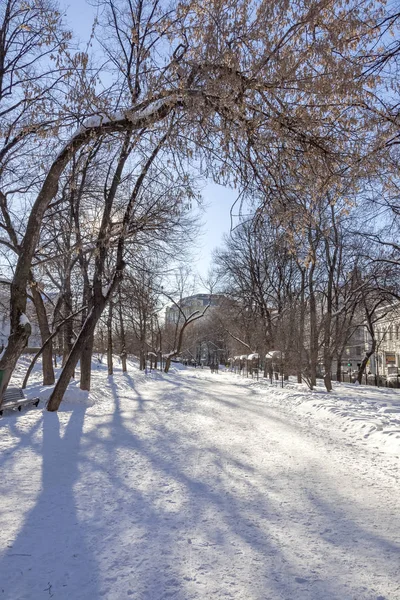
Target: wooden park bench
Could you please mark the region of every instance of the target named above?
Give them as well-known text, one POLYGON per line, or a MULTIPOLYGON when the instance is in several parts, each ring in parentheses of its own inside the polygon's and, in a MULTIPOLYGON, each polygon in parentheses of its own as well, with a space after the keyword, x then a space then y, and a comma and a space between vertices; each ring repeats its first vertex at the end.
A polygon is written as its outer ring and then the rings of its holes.
POLYGON ((3 410, 9 409, 13 409, 18 408, 19 412, 23 406, 31 404, 37 407, 41 398, 29 398, 25 397, 24 392, 22 388, 8 388, 4 394, 4 398, 0 410, 0 417, 3 413, 3 410))

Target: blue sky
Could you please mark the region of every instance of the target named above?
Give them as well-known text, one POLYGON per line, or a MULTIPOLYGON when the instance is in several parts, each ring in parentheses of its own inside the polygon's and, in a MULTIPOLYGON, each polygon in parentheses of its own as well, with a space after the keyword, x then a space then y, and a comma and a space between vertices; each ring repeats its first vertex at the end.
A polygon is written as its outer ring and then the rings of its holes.
MULTIPOLYGON (((201 219, 204 223, 202 234, 199 238, 197 246, 193 252, 194 258, 193 269, 197 271, 202 278, 206 277, 208 270, 211 265, 211 258, 212 250, 217 246, 221 245, 224 233, 229 233, 231 225, 230 210, 236 198, 235 192, 211 182, 203 189, 203 196, 207 207, 201 219)), ((66 11, 67 23, 81 41, 85 42, 89 37, 95 13, 95 9, 84 0, 60 0, 61 9, 66 11)))
POLYGON ((196 267, 202 277, 206 276, 211 263, 211 258, 212 250, 217 246, 221 245, 224 233, 229 233, 231 226, 230 210, 235 200, 236 196, 235 192, 231 190, 210 182, 203 191, 203 196, 206 206, 206 210, 202 220, 204 223, 200 250, 195 252, 196 260, 196 267))

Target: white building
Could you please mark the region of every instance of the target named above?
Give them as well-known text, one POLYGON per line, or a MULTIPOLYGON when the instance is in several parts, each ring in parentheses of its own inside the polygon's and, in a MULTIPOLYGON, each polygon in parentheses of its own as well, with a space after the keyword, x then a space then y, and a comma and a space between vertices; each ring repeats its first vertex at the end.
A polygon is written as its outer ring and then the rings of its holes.
MULTIPOLYGON (((386 309, 382 309, 381 313, 383 314, 382 318, 377 321, 375 325, 375 334, 377 342, 377 348, 374 356, 371 356, 369 370, 376 375, 391 376, 396 375, 400 368, 400 304, 396 303, 390 311, 386 309)), ((366 346, 371 345, 368 340, 366 346)))

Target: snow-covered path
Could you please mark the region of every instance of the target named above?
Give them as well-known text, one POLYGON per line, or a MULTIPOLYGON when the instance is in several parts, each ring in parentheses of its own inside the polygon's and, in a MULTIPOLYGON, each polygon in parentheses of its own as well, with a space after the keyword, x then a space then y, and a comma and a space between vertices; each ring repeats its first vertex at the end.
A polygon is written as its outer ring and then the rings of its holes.
POLYGON ((189 370, 147 381, 136 373, 124 377, 118 372, 112 381, 99 372, 94 405, 84 410, 80 405, 67 405, 57 415, 33 410, 18 417, 12 414, 0 423, 0 599, 115 600, 131 598, 139 600, 228 598, 250 600, 400 600, 400 494, 395 459, 317 429, 310 428, 307 420, 271 404, 263 393, 228 374, 212 375, 207 372, 189 370))

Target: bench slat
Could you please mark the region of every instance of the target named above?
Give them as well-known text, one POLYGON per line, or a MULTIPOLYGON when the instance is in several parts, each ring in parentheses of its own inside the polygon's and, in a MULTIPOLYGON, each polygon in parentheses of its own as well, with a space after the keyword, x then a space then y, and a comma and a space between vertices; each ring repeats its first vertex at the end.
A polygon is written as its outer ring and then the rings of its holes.
POLYGON ((3 401, 2 407, 16 406, 21 405, 32 403, 34 400, 26 398, 22 399, 8 399, 3 401))
POLYGON ((22 400, 26 397, 19 395, 15 394, 11 394, 9 395, 5 395, 4 397, 4 401, 11 401, 22 400))
POLYGON ((23 388, 8 388, 5 393, 4 396, 4 401, 11 399, 24 399, 25 397, 24 393, 22 389, 23 388))
POLYGON ((0 409, 0 415, 2 415, 3 409, 17 408, 21 411, 21 407, 26 405, 31 404, 38 406, 39 402, 39 398, 25 398, 24 392, 22 388, 8 388, 5 393, 2 405, 0 409))

